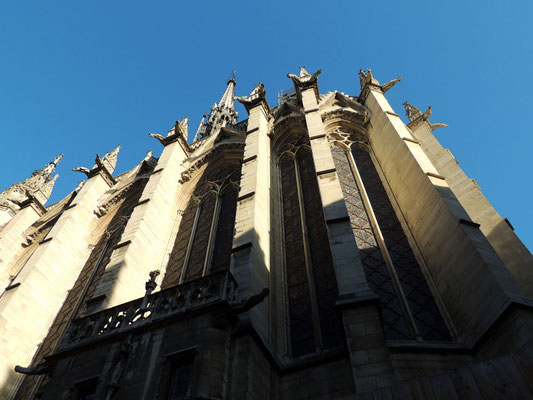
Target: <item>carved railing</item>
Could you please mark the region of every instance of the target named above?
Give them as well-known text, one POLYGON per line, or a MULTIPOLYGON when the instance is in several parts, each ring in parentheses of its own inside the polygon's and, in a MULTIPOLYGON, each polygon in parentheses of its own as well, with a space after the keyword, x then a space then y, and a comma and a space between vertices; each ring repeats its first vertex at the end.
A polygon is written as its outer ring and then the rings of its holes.
POLYGON ((134 300, 73 321, 62 342, 59 350, 90 342, 95 339, 116 333, 127 331, 167 318, 190 312, 219 302, 235 302, 237 293, 237 284, 229 271, 223 271, 154 293, 147 297, 134 300))

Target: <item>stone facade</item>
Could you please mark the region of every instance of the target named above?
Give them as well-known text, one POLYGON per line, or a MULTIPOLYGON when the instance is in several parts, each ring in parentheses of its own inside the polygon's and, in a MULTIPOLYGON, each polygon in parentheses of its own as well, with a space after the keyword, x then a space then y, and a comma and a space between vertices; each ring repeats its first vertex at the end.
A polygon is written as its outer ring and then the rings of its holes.
POLYGON ((61 202, 45 207, 55 179, 50 177, 58 159, 22 184, 16 184, 0 194, 1 293, 0 298, 0 399, 289 399, 466 398, 530 398, 533 386, 533 257, 502 218, 434 136, 433 130, 446 125, 429 123, 430 109, 424 112, 405 102, 409 123, 405 125, 384 96, 401 78, 380 85, 370 70, 360 72, 361 92, 355 96, 339 92, 320 93, 318 85, 319 70, 312 75, 302 67, 299 74, 288 74, 295 89, 282 92, 275 108, 267 104, 264 85, 258 83, 248 96, 234 97, 235 79, 230 79, 220 101, 203 118, 191 144, 188 140, 188 117, 176 122, 166 135, 150 134, 164 146, 159 159, 149 154, 134 169, 113 177, 119 148, 97 159, 93 168, 75 168, 88 178, 61 202), (239 122, 234 99, 243 103, 249 118, 239 122))

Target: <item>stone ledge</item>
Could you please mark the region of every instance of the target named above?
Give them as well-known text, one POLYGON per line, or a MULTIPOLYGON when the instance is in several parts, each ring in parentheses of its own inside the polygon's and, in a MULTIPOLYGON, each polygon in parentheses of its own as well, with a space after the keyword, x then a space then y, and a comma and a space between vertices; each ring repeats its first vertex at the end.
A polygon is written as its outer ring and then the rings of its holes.
POLYGON ((317 134, 319 135, 310 136, 309 138, 310 140, 314 140, 324 138, 326 137, 326 134, 317 134))
POLYGON ((305 113, 306 114, 314 112, 319 111, 319 108, 317 107, 315 108, 309 109, 304 111, 305 113))

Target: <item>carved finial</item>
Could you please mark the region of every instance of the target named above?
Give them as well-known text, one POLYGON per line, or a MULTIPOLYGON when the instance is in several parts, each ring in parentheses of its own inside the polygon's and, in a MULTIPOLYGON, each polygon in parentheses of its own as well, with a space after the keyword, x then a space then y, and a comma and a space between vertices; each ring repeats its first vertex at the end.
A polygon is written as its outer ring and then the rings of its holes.
POLYGON ((422 115, 421 111, 416 107, 410 104, 406 101, 403 104, 406 111, 407 118, 411 121, 413 121, 422 115))
MULTIPOLYGON (((50 175, 55 169, 56 167, 62 159, 63 158, 63 154, 60 154, 56 156, 54 160, 47 165, 42 171, 43 173, 48 174, 50 175)), ((38 171, 35 171, 34 174, 39 173, 38 171)))
POLYGON ((305 66, 300 66, 302 67, 298 67, 300 68, 300 72, 299 77, 304 77, 311 76, 307 70, 306 70, 305 66))
POLYGON ((187 139, 188 137, 188 120, 189 120, 187 116, 186 116, 180 121, 176 121, 183 137, 187 139))
POLYGON ((140 309, 145 310, 148 302, 148 298, 156 287, 157 287, 157 284, 155 280, 158 275, 160 274, 159 270, 149 271, 149 279, 145 284, 145 293, 140 309))
POLYGON ((267 103, 265 98, 266 92, 263 83, 257 83, 254 88, 248 96, 236 97, 234 98, 239 102, 244 105, 248 112, 256 105, 262 102, 265 106, 268 111, 269 107, 267 103))
POLYGON ((107 152, 101 160, 103 165, 104 165, 110 174, 112 174, 115 170, 118 158, 118 154, 120 150, 120 145, 117 145, 114 150, 110 152, 107 152))
POLYGON ((416 125, 420 122, 423 121, 428 123, 430 128, 432 131, 439 128, 444 127, 448 127, 448 125, 444 123, 438 123, 432 124, 428 119, 431 114, 432 114, 432 110, 431 106, 428 106, 427 110, 423 113, 416 107, 412 105, 405 101, 403 104, 405 108, 407 116, 411 123, 410 122, 409 126, 416 125))

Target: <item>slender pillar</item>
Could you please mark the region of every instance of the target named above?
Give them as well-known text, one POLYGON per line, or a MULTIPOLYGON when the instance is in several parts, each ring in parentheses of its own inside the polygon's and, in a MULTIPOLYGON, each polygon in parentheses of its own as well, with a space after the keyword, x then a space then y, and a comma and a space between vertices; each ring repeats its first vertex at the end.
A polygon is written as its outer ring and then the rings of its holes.
MULTIPOLYGON (((269 288, 270 262, 270 160, 271 144, 268 135, 268 120, 270 109, 265 97, 265 92, 263 84, 258 84, 249 96, 237 98, 245 107, 249 115, 241 175, 239 195, 236 214, 231 270, 238 282, 240 296, 245 297, 259 293, 263 288, 269 288)), ((269 341, 269 302, 268 296, 262 303, 250 310, 249 317, 252 324, 259 334, 265 340, 269 341)))
POLYGON ((319 94, 317 78, 319 71, 312 76, 302 67, 299 76, 288 74, 292 79, 303 106, 321 198, 329 236, 339 292, 338 306, 343 306, 342 315, 352 367, 355 387, 358 393, 389 385, 394 381, 390 356, 386 345, 381 322, 378 299, 368 285, 351 226, 340 183, 337 177, 334 163, 318 104, 319 94))
POLYGON ((120 243, 116 245, 101 280, 94 293, 93 299, 101 299, 94 302, 94 311, 111 307, 144 296, 144 281, 149 272, 155 270, 162 270, 166 265, 168 256, 173 242, 171 237, 174 226, 179 226, 180 213, 178 214, 181 170, 180 166, 189 153, 189 147, 178 122, 175 127, 167 137, 163 138, 158 135, 152 135, 160 140, 164 148, 156 166, 145 187, 138 204, 134 210, 126 226, 120 243))
POLYGON ((97 155, 97 163, 89 173, 89 178, 71 204, 62 214, 46 238, 34 252, 12 283, 11 289, 4 292, 0 300, 0 398, 11 399, 24 376, 13 372, 14 365, 28 365, 39 344, 44 338, 53 320, 63 303, 69 289, 71 289, 90 253, 89 243, 90 227, 97 219, 94 210, 100 197, 114 182, 111 174, 115 166, 107 164, 106 156, 102 160, 97 155))

